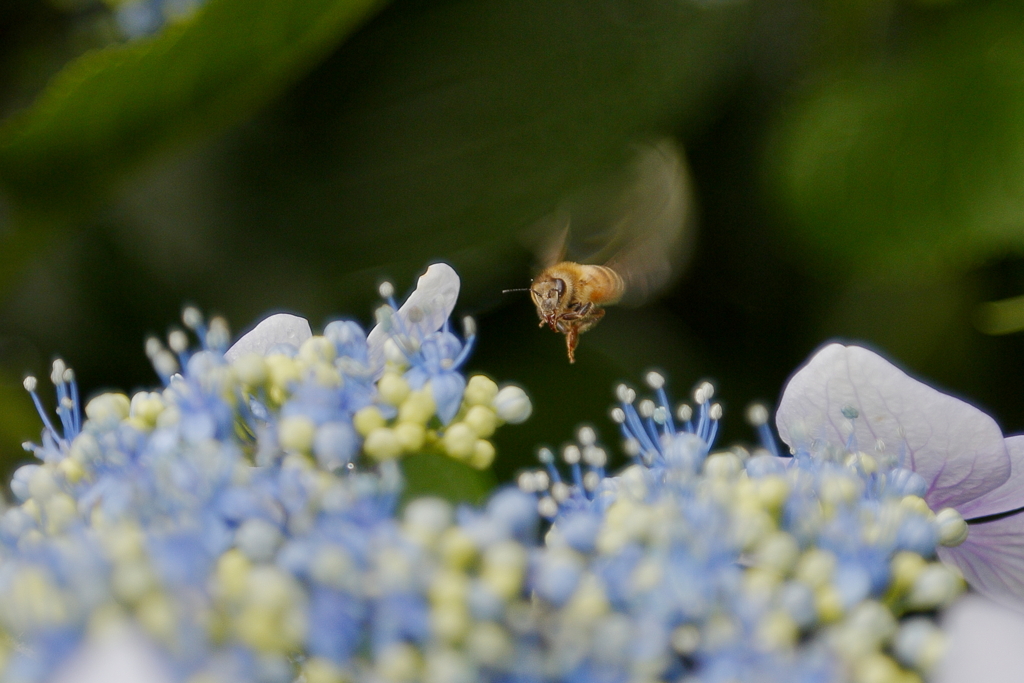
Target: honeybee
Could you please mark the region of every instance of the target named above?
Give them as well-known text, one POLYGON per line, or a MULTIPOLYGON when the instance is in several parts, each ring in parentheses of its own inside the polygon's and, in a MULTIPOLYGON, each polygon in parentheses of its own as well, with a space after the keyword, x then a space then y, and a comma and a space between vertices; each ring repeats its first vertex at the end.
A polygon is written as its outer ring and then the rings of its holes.
POLYGON ((574 364, 579 335, 593 328, 605 315, 604 306, 622 303, 637 305, 665 286, 682 265, 690 204, 690 189, 685 164, 676 145, 668 140, 638 150, 629 177, 615 179, 586 196, 580 197, 535 228, 545 267, 527 289, 536 307, 541 326, 565 335, 569 361, 574 364), (587 255, 573 261, 564 259, 571 249, 587 255))
POLYGON ((564 261, 546 269, 536 277, 528 289, 541 320, 539 326, 549 325, 550 329, 565 335, 569 361, 574 364, 578 335, 592 328, 606 315, 602 305, 611 305, 619 302, 624 294, 626 286, 622 277, 609 266, 587 265, 564 261))

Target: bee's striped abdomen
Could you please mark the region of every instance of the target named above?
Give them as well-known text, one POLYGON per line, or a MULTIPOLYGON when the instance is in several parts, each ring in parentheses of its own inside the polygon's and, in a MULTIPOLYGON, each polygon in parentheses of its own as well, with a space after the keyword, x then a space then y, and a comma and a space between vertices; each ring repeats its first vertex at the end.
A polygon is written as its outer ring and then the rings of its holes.
POLYGON ((590 293, 590 300, 596 305, 607 305, 617 303, 622 297, 625 290, 625 284, 621 276, 614 270, 605 266, 590 265, 585 267, 587 271, 587 276, 590 293))

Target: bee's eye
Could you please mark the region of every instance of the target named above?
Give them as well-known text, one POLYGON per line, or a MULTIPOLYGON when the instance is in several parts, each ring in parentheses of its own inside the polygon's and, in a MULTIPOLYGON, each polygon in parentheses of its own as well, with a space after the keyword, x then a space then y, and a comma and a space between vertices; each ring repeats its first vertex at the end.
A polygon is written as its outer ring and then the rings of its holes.
POLYGON ((555 290, 557 294, 558 299, 561 299, 565 292, 565 281, 559 278, 553 279, 553 285, 555 290))

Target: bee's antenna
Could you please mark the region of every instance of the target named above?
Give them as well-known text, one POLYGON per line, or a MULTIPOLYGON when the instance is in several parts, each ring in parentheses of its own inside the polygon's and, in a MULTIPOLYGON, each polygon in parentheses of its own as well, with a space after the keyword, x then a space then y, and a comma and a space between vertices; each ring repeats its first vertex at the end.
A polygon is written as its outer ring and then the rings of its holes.
POLYGON ((517 288, 513 289, 508 289, 502 290, 502 293, 518 292, 523 291, 530 291, 530 288, 517 288))

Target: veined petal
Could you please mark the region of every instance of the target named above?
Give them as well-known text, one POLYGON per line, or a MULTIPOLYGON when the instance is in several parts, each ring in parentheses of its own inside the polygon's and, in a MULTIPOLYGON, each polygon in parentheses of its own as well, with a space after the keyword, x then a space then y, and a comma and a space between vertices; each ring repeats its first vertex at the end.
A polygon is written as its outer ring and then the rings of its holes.
POLYGON ((301 317, 289 314, 280 313, 271 315, 264 319, 251 330, 236 341, 224 354, 225 359, 229 362, 247 353, 256 353, 262 356, 275 345, 287 343, 299 348, 306 340, 312 337, 312 332, 308 321, 301 317))
POLYGON ((367 336, 369 364, 371 368, 383 367, 384 353, 384 343, 391 334, 397 333, 411 336, 419 340, 440 329, 453 311, 460 288, 460 279, 454 269, 442 262, 430 265, 427 270, 418 280, 416 289, 399 309, 396 315, 398 319, 391 330, 384 330, 381 325, 375 326, 367 336))
POLYGON ((967 595, 960 599, 950 608, 944 620, 944 628, 947 638, 946 653, 934 672, 935 683, 966 683, 972 681, 983 681, 987 683, 1016 683, 1024 670, 1024 652, 1019 645, 1024 639, 1024 616, 979 596, 967 595))
POLYGON ((969 519, 1002 513, 1024 507, 1024 435, 1017 435, 1005 438, 1005 445, 1010 458, 1011 470, 1009 478, 1000 486, 974 500, 962 505, 959 510, 964 519, 969 519))
POLYGON ((853 447, 870 452, 883 445, 885 452, 903 457, 903 465, 920 474, 928 483, 927 503, 934 509, 962 506, 1001 486, 1010 476, 1010 461, 1001 431, 992 418, 969 404, 940 392, 912 378, 876 354, 864 348, 831 344, 818 351, 788 382, 779 405, 776 421, 781 438, 792 447, 816 439, 845 448, 853 435, 853 447))
POLYGON ((941 559, 958 567, 970 585, 984 595, 1001 602, 1014 601, 1024 609, 1024 513, 1018 513, 987 522, 970 524, 967 540, 955 547, 940 547, 938 552, 941 559))

